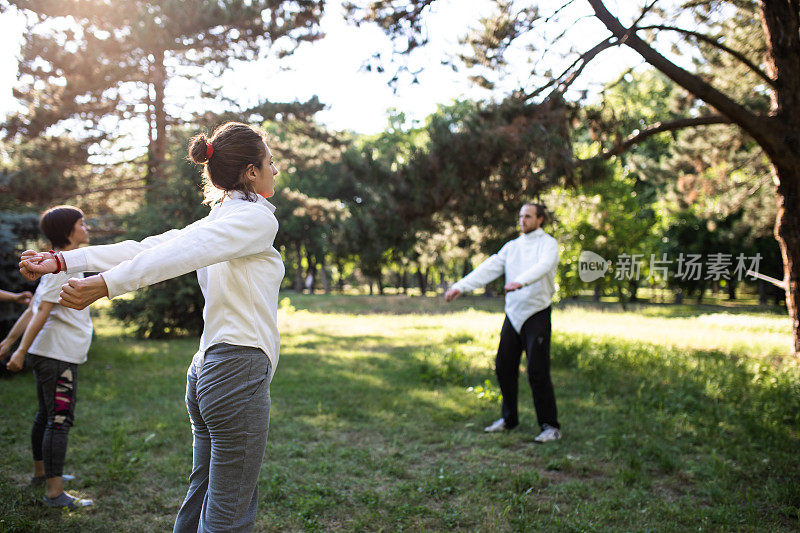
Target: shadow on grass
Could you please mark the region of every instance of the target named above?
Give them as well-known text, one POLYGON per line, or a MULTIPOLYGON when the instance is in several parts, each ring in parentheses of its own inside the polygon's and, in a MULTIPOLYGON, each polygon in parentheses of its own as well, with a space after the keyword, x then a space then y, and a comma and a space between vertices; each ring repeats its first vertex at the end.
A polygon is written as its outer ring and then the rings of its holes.
MULTIPOLYGON (((504 304, 503 295, 491 296, 467 294, 450 303, 446 303, 442 296, 376 295, 318 294, 313 295, 305 294, 287 293, 284 297, 295 309, 321 313, 384 314, 404 315, 409 314, 430 314, 439 315, 471 310, 502 313, 504 304)), ((645 316, 671 318, 687 318, 717 313, 738 314, 753 314, 767 316, 786 316, 786 309, 779 306, 768 306, 744 304, 735 301, 703 304, 684 304, 660 303, 643 301, 626 304, 627 312, 635 312, 645 316)), ((625 312, 619 302, 598 302, 582 299, 566 299, 554 304, 554 308, 562 310, 573 308, 597 311, 618 312, 625 312)))
POLYGON ((770 365, 711 351, 692 350, 678 351, 658 346, 614 340, 593 340, 587 337, 556 335, 553 348, 553 366, 566 371, 582 382, 583 396, 600 398, 599 404, 613 407, 617 423, 603 428, 597 438, 618 466, 616 476, 627 485, 650 484, 662 475, 679 475, 693 493, 713 502, 734 505, 757 500, 761 513, 774 512, 796 524, 800 507, 800 465, 796 459, 800 436, 800 374, 794 366, 781 373, 770 365))
MULTIPOLYGON (((481 427, 498 413, 498 400, 481 398, 466 389, 490 378, 492 354, 467 333, 421 338, 304 331, 286 337, 279 370, 272 384, 273 418, 262 476, 258 531, 418 529, 424 530, 571 531, 622 530, 797 530, 799 502, 797 453, 800 429, 800 376, 788 369, 712 351, 674 350, 655 345, 555 333, 553 347, 553 373, 565 438, 558 444, 537 447, 530 443, 537 427, 524 375, 520 381, 521 427, 503 435, 483 435, 481 427)), ((10 486, 4 473, 0 478, 0 516, 10 531, 61 530, 103 531, 113 519, 134 514, 139 522, 118 529, 132 531, 165 530, 180 502, 190 466, 190 434, 181 396, 191 345, 143 343, 114 347, 116 342, 103 338, 83 373, 80 427, 70 451, 70 461, 93 475, 90 489, 103 503, 94 517, 47 515, 31 491, 10 486), (156 484, 152 492, 142 492, 143 487, 156 484)), ((25 441, 30 417, 9 413, 13 417, 0 433, 5 450, 14 449, 0 464, 16 471, 29 463, 25 441)), ((22 384, 15 381, 2 398, 21 397, 22 384)), ((25 402, 34 400, 25 382, 25 402)))
POLYGON ((464 389, 468 385, 481 383, 489 377, 487 368, 475 368, 465 353, 456 346, 433 347, 424 343, 395 345, 390 338, 377 335, 365 336, 345 336, 315 332, 312 337, 300 343, 288 343, 284 346, 280 371, 273 382, 273 396, 292 404, 294 415, 330 415, 342 421, 371 423, 376 424, 396 418, 395 414, 412 410, 416 413, 428 413, 424 423, 435 423, 440 419, 460 419, 460 409, 426 398, 428 392, 444 387, 464 389), (289 391, 304 391, 299 396, 289 391))
POLYGON ((622 312, 635 313, 648 317, 667 318, 689 318, 720 313, 733 314, 761 315, 765 317, 778 317, 787 316, 787 309, 777 306, 748 305, 732 302, 728 305, 716 304, 680 304, 647 302, 627 303, 625 311, 619 303, 611 302, 599 302, 565 299, 554 306, 559 309, 567 311, 571 308, 598 311, 624 313, 622 312))

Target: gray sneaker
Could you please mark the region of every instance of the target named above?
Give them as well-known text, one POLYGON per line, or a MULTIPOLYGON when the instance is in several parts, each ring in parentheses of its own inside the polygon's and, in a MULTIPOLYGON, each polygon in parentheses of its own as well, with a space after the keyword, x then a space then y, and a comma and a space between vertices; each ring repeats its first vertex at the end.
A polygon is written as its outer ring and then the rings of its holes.
POLYGON ((502 432, 506 430, 507 428, 505 421, 502 417, 490 425, 484 428, 485 433, 491 433, 502 432))
POLYGON ((65 508, 71 510, 76 510, 83 507, 88 507, 93 505, 93 501, 89 499, 81 499, 64 492, 55 498, 49 498, 45 496, 43 500, 47 506, 57 508, 65 508))
POLYGON ((542 443, 554 441, 561 439, 561 434, 560 430, 551 426, 547 424, 543 424, 542 431, 533 441, 540 444, 542 443))

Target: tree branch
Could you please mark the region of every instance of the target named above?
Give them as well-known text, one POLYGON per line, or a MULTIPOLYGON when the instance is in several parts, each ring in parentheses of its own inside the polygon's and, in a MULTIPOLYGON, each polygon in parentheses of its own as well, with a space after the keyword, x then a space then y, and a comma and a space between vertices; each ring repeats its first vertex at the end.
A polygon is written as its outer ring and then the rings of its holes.
POLYGON ((647 62, 692 94, 716 109, 756 139, 757 142, 769 152, 775 145, 774 127, 769 119, 755 114, 696 75, 681 68, 666 58, 635 34, 636 28, 625 28, 618 19, 609 12, 602 0, 586 0, 594 10, 596 16, 619 41, 634 50, 647 62))
POLYGON ((55 199, 57 200, 65 200, 77 197, 95 194, 120 191, 130 191, 147 189, 151 186, 145 185, 139 186, 120 186, 101 188, 92 190, 80 191, 64 196, 55 199))
POLYGON ((524 99, 528 100, 537 96, 553 85, 558 85, 553 91, 564 92, 577 78, 588 63, 601 52, 619 44, 619 42, 609 37, 582 54, 559 75, 553 78, 546 84, 538 88, 531 93, 525 96, 524 99))
POLYGON ((650 25, 636 28, 636 30, 648 30, 652 29, 659 30, 672 31, 696 38, 697 39, 713 46, 727 53, 737 59, 765 81, 773 87, 776 81, 751 61, 743 54, 729 47, 709 36, 701 33, 677 27, 662 25, 650 25))
POLYGON ((562 11, 568 7, 576 1, 574 0, 568 0, 554 11, 554 12, 544 19, 544 23, 547 23, 553 20, 562 11))
POLYGON ((677 119, 669 122, 658 122, 628 137, 623 141, 612 148, 590 159, 598 159, 607 160, 622 153, 637 144, 659 133, 678 130, 683 128, 717 124, 729 124, 733 121, 722 115, 716 114, 697 117, 677 119))

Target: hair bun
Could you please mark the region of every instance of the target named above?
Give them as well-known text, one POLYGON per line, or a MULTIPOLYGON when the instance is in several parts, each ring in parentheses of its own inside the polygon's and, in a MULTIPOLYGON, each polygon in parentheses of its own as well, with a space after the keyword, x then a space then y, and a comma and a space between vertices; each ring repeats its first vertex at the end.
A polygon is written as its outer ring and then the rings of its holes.
POLYGON ((208 139, 204 134, 199 134, 192 138, 191 141, 189 151, 189 159, 197 164, 202 164, 208 161, 207 153, 208 139))

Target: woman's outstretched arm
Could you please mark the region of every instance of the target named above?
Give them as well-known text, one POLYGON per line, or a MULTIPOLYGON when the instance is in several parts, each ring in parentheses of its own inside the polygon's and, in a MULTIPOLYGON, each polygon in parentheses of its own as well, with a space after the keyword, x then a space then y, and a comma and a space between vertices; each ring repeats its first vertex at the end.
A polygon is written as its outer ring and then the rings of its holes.
POLYGON ((169 240, 144 250, 135 256, 100 274, 83 279, 71 279, 63 287, 59 303, 67 307, 82 309, 103 296, 112 298, 133 290, 179 276, 213 264, 263 252, 272 247, 278 227, 277 219, 268 210, 254 205, 237 209, 219 218, 197 225, 169 240))
POLYGON ((88 271, 96 272, 108 270, 127 260, 131 259, 144 250, 151 248, 176 237, 182 233, 188 231, 206 219, 201 219, 181 229, 173 229, 158 235, 148 237, 140 241, 128 240, 113 244, 91 246, 68 251, 60 252, 58 258, 49 252, 36 252, 32 250, 27 250, 21 255, 20 271, 24 277, 32 281, 44 274, 58 272, 64 270, 71 274, 88 271))

